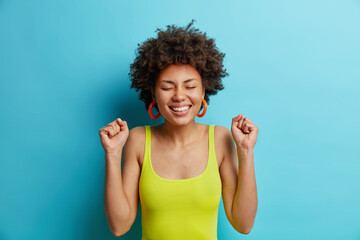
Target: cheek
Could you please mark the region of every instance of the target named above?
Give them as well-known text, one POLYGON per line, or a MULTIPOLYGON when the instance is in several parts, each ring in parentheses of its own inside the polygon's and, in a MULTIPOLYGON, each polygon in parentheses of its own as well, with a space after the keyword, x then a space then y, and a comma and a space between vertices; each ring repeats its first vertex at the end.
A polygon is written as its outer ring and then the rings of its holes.
POLYGON ((193 95, 189 96, 192 102, 197 105, 200 106, 202 103, 202 95, 200 94, 191 94, 193 95))
POLYGON ((157 100, 158 106, 161 105, 161 107, 166 107, 166 106, 168 103, 170 98, 169 94, 161 93, 163 94, 158 94, 157 96, 157 100))
POLYGON ((196 100, 201 102, 202 96, 202 91, 200 90, 196 91, 195 91, 190 94, 193 99, 198 99, 196 100))

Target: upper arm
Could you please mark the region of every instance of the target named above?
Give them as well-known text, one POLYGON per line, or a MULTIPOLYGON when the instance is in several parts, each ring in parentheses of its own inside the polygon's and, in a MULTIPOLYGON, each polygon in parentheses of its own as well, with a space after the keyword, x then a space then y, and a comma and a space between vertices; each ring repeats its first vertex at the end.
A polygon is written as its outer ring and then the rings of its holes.
POLYGON ((140 168, 138 160, 140 154, 139 152, 140 146, 144 140, 145 131, 143 127, 135 127, 129 132, 129 136, 124 147, 123 152, 123 172, 122 176, 123 188, 129 204, 130 210, 130 221, 129 230, 134 222, 136 218, 138 208, 139 200, 139 194, 138 192, 139 188, 140 168))
POLYGON ((223 159, 219 170, 221 178, 222 184, 222 194, 225 212, 228 219, 230 223, 234 226, 232 216, 232 208, 235 195, 237 187, 238 175, 237 153, 230 130, 225 127, 221 126, 217 126, 218 129, 217 134, 218 132, 217 142, 221 145, 221 149, 223 154, 223 159))

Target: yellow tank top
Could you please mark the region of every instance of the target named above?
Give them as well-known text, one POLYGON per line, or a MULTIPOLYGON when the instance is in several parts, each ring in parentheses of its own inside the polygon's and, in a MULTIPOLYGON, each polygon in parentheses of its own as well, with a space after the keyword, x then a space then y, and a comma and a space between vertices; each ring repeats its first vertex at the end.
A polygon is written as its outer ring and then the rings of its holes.
POLYGON ((151 133, 150 126, 145 126, 146 130, 146 138, 144 158, 139 183, 139 194, 141 206, 142 240, 193 240, 217 240, 217 231, 218 209, 221 197, 222 185, 215 153, 214 140, 214 125, 210 125, 208 141, 209 145, 209 151, 206 169, 199 175, 192 178, 171 180, 163 178, 157 175, 154 170, 151 163, 151 133))

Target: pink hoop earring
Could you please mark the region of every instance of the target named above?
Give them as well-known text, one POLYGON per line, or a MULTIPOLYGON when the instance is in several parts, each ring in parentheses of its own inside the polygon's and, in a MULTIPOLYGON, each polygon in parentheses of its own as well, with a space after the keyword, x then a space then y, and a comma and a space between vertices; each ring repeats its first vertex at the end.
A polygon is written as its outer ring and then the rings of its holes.
POLYGON ((160 117, 160 116, 161 115, 159 111, 158 113, 155 117, 152 113, 152 109, 153 107, 156 103, 155 99, 154 101, 151 102, 149 106, 148 111, 149 114, 152 119, 156 119, 160 117))
POLYGON ((203 97, 202 102, 204 105, 204 109, 202 113, 203 114, 199 114, 198 112, 197 116, 199 117, 203 117, 205 114, 207 110, 207 104, 204 98, 203 97))

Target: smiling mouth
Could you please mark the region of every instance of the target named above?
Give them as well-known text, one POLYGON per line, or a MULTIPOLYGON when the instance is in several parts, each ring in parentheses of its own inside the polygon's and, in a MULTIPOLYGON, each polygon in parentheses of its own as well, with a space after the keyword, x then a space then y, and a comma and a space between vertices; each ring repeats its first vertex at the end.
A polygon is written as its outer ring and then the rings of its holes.
POLYGON ((169 106, 169 108, 175 112, 183 112, 191 108, 193 106, 189 105, 188 106, 180 107, 173 107, 169 106))

